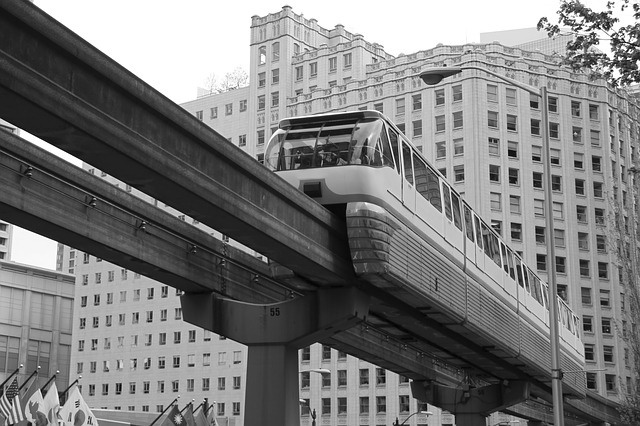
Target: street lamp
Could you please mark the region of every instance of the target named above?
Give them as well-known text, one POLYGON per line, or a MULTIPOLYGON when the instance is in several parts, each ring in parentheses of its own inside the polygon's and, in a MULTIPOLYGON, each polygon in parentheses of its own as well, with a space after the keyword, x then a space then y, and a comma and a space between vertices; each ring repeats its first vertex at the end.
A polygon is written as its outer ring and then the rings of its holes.
POLYGON ((548 288, 549 312, 551 351, 552 395, 554 411, 554 426, 564 426, 564 419, 562 395, 562 371, 560 365, 560 355, 557 294, 555 247, 553 243, 554 228, 551 171, 549 129, 548 96, 546 85, 543 85, 539 88, 533 87, 502 75, 488 69, 473 65, 462 67, 433 67, 422 72, 419 77, 428 85, 435 85, 447 77, 460 73, 464 70, 478 70, 486 73, 536 96, 540 96, 542 104, 542 120, 544 164, 546 203, 546 218, 547 236, 546 243, 549 260, 548 281, 548 288))
MULTIPOLYGON (((307 407, 312 418, 312 426, 316 426, 316 419, 317 416, 315 408, 312 411, 309 401, 304 399, 299 399, 300 404, 307 407)), ((314 368, 312 369, 300 371, 300 373, 316 373, 322 376, 325 374, 330 374, 331 370, 323 368, 314 368)))
POLYGON ((397 416, 395 421, 394 426, 401 426, 405 424, 410 418, 418 414, 423 414, 427 416, 428 417, 434 414, 430 411, 421 411, 423 410, 413 413, 407 417, 406 417, 402 423, 399 423, 399 420, 397 416))

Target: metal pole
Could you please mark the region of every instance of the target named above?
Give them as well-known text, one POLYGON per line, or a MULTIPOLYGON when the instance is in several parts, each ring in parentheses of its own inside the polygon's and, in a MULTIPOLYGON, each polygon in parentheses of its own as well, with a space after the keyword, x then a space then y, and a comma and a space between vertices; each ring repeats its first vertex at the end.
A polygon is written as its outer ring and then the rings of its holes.
POLYGON ((557 291, 556 274, 556 260, 555 255, 552 189, 550 146, 548 100, 547 86, 542 86, 540 90, 542 117, 543 146, 546 204, 546 215, 547 238, 546 242, 548 262, 548 289, 551 357, 552 389, 552 394, 554 413, 554 426, 564 426, 564 419, 562 389, 562 372, 560 362, 560 356, 557 291))
POLYGON ((36 370, 33 371, 31 375, 27 378, 19 388, 18 390, 20 391, 24 386, 26 386, 29 381, 38 373, 41 366, 37 366, 36 370))
POLYGON ((0 390, 2 390, 5 384, 15 375, 16 375, 23 366, 23 364, 20 364, 17 369, 13 371, 0 385, 0 390))
POLYGON ((167 411, 178 401, 179 396, 173 400, 163 411, 159 414, 149 426, 153 426, 162 416, 167 411))

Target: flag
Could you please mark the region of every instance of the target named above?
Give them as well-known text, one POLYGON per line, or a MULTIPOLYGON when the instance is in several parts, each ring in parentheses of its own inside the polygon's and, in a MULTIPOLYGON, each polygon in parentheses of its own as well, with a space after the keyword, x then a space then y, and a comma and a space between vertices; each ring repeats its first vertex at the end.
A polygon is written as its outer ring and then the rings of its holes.
POLYGON ((67 400, 63 407, 60 410, 60 417, 65 424, 65 425, 82 426, 98 426, 98 422, 82 396, 77 386, 75 386, 72 392, 71 391, 67 400))
POLYGON ((48 390, 43 399, 43 403, 41 412, 45 414, 49 425, 57 425, 59 417, 58 418, 58 413, 60 409, 60 404, 57 387, 54 381, 48 390))
POLYGON ((200 409, 195 416, 195 425, 198 426, 208 426, 206 416, 204 412, 205 408, 204 404, 200 405, 200 409))
POLYGON ((35 425, 41 425, 47 423, 46 413, 43 408, 44 404, 43 397, 38 384, 38 379, 36 378, 31 384, 27 391, 22 398, 22 410, 24 414, 25 420, 35 425))
POLYGON ((184 426, 185 422, 184 418, 178 409, 177 405, 174 405, 165 419, 161 425, 162 426, 184 426))
POLYGON ((216 419, 215 409, 214 406, 206 404, 207 408, 208 407, 206 411, 207 411, 207 424, 213 426, 218 426, 216 419))
POLYGON ((187 426, 195 426, 195 419, 193 413, 193 406, 190 402, 190 404, 188 404, 185 410, 183 417, 187 426))
POLYGON ((5 418, 7 423, 10 425, 24 420, 23 412, 21 408, 18 383, 15 377, 10 386, 5 391, 0 400, 0 411, 5 418))

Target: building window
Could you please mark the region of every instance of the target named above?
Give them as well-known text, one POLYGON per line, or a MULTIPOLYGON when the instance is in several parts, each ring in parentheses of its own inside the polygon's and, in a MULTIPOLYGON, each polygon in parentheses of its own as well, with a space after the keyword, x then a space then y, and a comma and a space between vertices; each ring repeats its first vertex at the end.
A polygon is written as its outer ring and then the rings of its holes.
POLYGON ((488 84, 487 87, 487 101, 492 102, 498 102, 498 86, 488 84))
POLYGON ((581 287, 581 300, 583 305, 592 305, 592 300, 591 289, 587 287, 581 287))
POLYGON ((352 67, 352 55, 351 53, 347 53, 343 55, 343 68, 347 69, 352 67))
POLYGON ((444 89, 436 89, 435 92, 435 105, 437 106, 444 105, 445 103, 445 94, 444 89))
POLYGON ((581 103, 578 101, 571 101, 571 115, 574 117, 580 117, 581 115, 581 103))
POLYGON ((507 114, 507 130, 512 131, 517 131, 517 115, 507 114))
POLYGON ((360 369, 359 372, 359 380, 360 386, 368 386, 369 384, 369 369, 360 369))
POLYGON ((533 172, 532 175, 533 183, 533 187, 536 188, 541 189, 543 186, 542 179, 543 181, 543 174, 539 172, 533 172))
POLYGON ((589 107, 589 118, 592 120, 599 120, 599 110, 598 105, 590 104, 589 107))
POLYGON ((580 276, 586 278, 590 277, 590 269, 589 260, 584 259, 580 259, 579 262, 579 266, 580 276))
POLYGON ((554 97, 548 97, 548 108, 549 112, 552 112, 557 113, 558 111, 558 99, 554 97))
POLYGON ((506 88, 506 101, 507 105, 517 105, 517 103, 516 90, 512 88, 506 88))
POLYGON ((439 115, 435 117, 436 128, 436 132, 440 132, 445 131, 445 116, 443 115, 439 115))
POLYGON ((376 368, 376 385, 380 386, 381 385, 385 385, 386 383, 386 370, 381 368, 376 368))
POLYGON ((454 102, 458 102, 462 101, 463 98, 462 87, 461 85, 455 85, 457 86, 452 86, 452 101, 454 102))
POLYGON ((510 168, 508 170, 509 185, 519 186, 519 169, 515 168, 510 168))
POLYGON ((464 153, 464 142, 463 138, 455 138, 457 139, 453 139, 454 156, 455 155, 463 155, 464 153))
POLYGON ((489 137, 488 140, 488 150, 490 155, 494 155, 499 156, 500 154, 500 140, 497 138, 493 137, 489 137))
POLYGON ((314 62, 309 64, 309 73, 311 78, 315 78, 317 75, 318 68, 317 66, 317 62, 314 62))
POLYGON ((422 108, 422 94, 412 95, 412 111, 420 111, 422 108))
POLYGON ((494 211, 501 211, 501 194, 492 192, 490 194, 490 202, 491 210, 494 211))
POLYGON ((496 165, 489 165, 489 180, 492 182, 500 182, 500 166, 496 165))
POLYGON ((514 241, 521 241, 522 239, 522 224, 513 222, 511 224, 511 239, 514 241))
POLYGON ((413 132, 413 137, 418 137, 422 136, 422 120, 414 120, 413 122, 412 120, 413 132))
POLYGON ((464 169, 464 165, 456 165, 458 166, 454 166, 454 182, 463 182, 465 178, 464 169))
POLYGON ((453 128, 456 129, 461 129, 463 126, 463 111, 453 112, 453 128))
POLYGON ((531 119, 530 121, 530 125, 531 135, 535 135, 539 136, 541 134, 540 131, 540 120, 538 119, 531 119))
POLYGON ((488 127, 491 128, 497 129, 498 127, 498 113, 494 111, 488 111, 488 127))

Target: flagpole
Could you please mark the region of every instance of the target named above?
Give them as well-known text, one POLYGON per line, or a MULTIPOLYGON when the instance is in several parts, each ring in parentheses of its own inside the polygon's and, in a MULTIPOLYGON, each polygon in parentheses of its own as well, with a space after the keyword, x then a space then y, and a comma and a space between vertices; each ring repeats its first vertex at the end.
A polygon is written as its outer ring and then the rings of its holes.
POLYGON ((204 400, 201 404, 200 402, 200 405, 196 407, 193 411, 195 412, 200 408, 203 406, 204 402, 204 400))
POLYGON ((177 402, 180 397, 180 395, 178 395, 163 411, 159 414, 149 426, 153 426, 166 412, 167 411, 177 402))
POLYGON ((66 396, 67 392, 71 389, 71 387, 78 383, 81 378, 82 380, 82 375, 79 375, 77 379, 73 382, 61 393, 62 397, 61 404, 63 399, 66 403, 66 396))
POLYGON ((15 375, 16 375, 23 366, 23 364, 20 364, 18 368, 7 377, 0 385, 0 389, 3 389, 5 384, 15 375))
POLYGON ((45 390, 48 385, 55 379, 57 374, 59 374, 59 371, 56 371, 56 373, 52 375, 52 377, 47 381, 43 387, 41 387, 41 391, 43 394, 45 390))
POLYGON ((180 415, 181 414, 187 409, 189 405, 193 405, 194 399, 192 399, 192 401, 190 403, 186 404, 184 408, 180 411, 180 415))
POLYGON ((19 388, 18 391, 22 390, 22 389, 33 377, 35 375, 38 373, 41 366, 37 366, 36 370, 27 378, 19 388))

